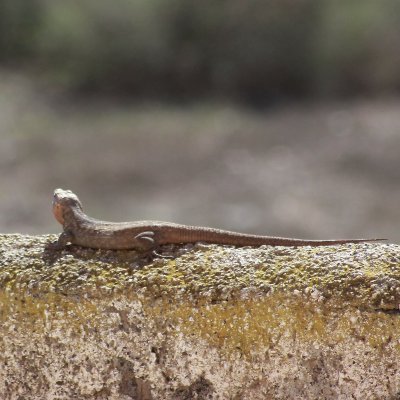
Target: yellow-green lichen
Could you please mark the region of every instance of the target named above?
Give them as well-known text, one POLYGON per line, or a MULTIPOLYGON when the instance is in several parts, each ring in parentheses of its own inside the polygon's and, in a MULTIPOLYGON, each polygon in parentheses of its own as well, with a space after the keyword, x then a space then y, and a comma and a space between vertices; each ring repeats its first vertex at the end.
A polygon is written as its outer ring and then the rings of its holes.
POLYGON ((56 326, 65 331, 73 331, 75 335, 90 334, 104 330, 115 322, 103 316, 110 312, 110 307, 121 313, 129 311, 129 304, 138 303, 142 311, 142 323, 148 324, 161 333, 168 331, 171 337, 183 334, 195 341, 202 340, 211 346, 226 354, 238 352, 247 358, 252 357, 260 351, 266 352, 273 351, 283 343, 291 343, 295 347, 297 342, 318 344, 320 346, 334 346, 349 342, 350 337, 360 340, 370 347, 384 349, 387 343, 394 341, 396 351, 400 352, 400 342, 397 337, 400 326, 400 319, 384 312, 361 311, 350 307, 340 310, 329 302, 324 304, 308 300, 300 295, 290 295, 278 293, 262 297, 256 297, 211 303, 205 299, 197 300, 189 299, 174 301, 170 299, 159 299, 155 301, 145 296, 138 296, 132 293, 126 295, 118 294, 106 296, 102 299, 67 297, 61 294, 49 293, 42 295, 22 295, 18 297, 3 290, 0 294, 0 320, 3 326, 9 325, 12 320, 19 330, 41 334, 51 332, 53 321, 57 321, 56 326), (121 301, 125 308, 117 309, 112 304, 121 301))
POLYGON ((296 341, 319 343, 319 345, 337 345, 342 342, 348 342, 349 338, 357 334, 365 343, 372 347, 383 346, 389 341, 396 340, 396 349, 400 352, 400 341, 396 339, 400 326, 400 319, 382 312, 360 311, 356 309, 348 308, 340 311, 328 304, 319 304, 313 301, 309 302, 300 296, 293 296, 279 293, 263 298, 256 298, 210 304, 206 301, 171 304, 167 301, 160 303, 156 306, 145 304, 145 310, 151 318, 166 320, 180 332, 194 338, 201 338, 211 345, 229 352, 238 351, 247 356, 262 349, 267 352, 279 345, 281 338, 285 336, 285 343, 289 340, 295 345, 296 341))

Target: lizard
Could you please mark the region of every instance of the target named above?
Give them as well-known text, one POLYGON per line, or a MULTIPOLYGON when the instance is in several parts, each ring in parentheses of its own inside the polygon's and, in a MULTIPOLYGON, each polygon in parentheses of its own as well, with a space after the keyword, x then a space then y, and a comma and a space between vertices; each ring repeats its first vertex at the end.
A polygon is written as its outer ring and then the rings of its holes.
POLYGON ((88 216, 83 212, 82 204, 78 197, 71 190, 55 189, 53 199, 53 213, 57 221, 63 226, 63 231, 55 244, 60 249, 69 243, 90 248, 116 250, 135 250, 141 252, 155 250, 159 245, 170 244, 203 242, 213 244, 243 246, 259 246, 263 245, 280 246, 325 246, 351 243, 372 242, 381 241, 387 239, 351 239, 329 240, 308 240, 248 234, 207 227, 191 226, 168 222, 154 221, 108 222, 95 219, 88 216))

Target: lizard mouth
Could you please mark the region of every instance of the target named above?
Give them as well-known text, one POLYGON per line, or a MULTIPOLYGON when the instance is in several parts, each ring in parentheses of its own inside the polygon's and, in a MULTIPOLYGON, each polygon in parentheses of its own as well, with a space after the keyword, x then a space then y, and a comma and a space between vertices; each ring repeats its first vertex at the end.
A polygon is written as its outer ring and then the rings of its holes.
POLYGON ((61 206, 60 201, 59 190, 61 189, 56 189, 54 192, 52 204, 52 208, 53 214, 57 221, 62 225, 64 224, 64 219, 62 209, 62 204, 61 206))

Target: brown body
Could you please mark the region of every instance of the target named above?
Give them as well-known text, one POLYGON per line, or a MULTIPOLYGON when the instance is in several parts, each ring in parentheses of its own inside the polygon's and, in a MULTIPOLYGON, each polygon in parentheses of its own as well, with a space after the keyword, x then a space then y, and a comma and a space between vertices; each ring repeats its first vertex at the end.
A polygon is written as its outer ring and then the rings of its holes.
POLYGON ((150 221, 142 221, 115 223, 102 221, 91 218, 83 213, 82 206, 77 196, 70 191, 56 189, 54 193, 53 206, 53 212, 57 220, 63 225, 64 231, 60 236, 58 243, 64 245, 69 242, 80 246, 104 249, 133 249, 141 251, 145 251, 153 249, 160 245, 166 244, 204 242, 209 243, 242 246, 258 246, 262 245, 283 246, 321 246, 374 241, 379 241, 384 239, 355 239, 333 240, 306 240, 246 234, 205 227, 190 226, 166 222, 150 221))

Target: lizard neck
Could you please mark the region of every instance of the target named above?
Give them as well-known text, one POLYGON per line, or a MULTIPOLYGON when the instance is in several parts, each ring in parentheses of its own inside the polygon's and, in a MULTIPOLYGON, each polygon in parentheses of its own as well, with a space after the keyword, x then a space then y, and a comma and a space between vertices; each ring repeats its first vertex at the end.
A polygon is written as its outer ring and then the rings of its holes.
POLYGON ((64 228, 71 230, 79 229, 80 228, 90 223, 90 218, 84 213, 80 207, 76 206, 72 206, 64 209, 63 218, 64 216, 64 228))

